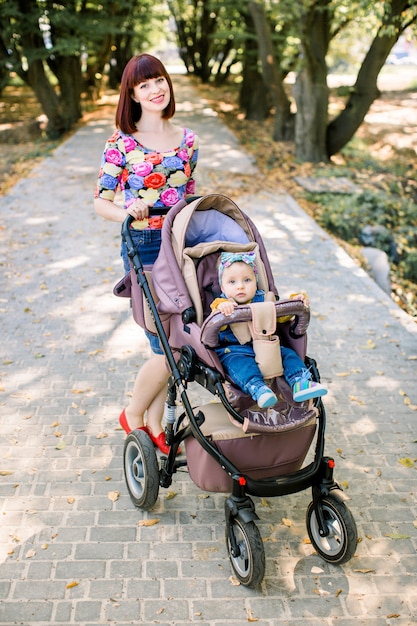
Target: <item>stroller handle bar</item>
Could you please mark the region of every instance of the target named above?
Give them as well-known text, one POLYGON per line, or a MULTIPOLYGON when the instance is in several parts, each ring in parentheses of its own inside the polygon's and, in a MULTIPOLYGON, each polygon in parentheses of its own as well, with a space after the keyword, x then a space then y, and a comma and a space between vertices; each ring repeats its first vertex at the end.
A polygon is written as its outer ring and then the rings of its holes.
MULTIPOLYGON (((246 305, 240 305, 235 308, 232 314, 227 316, 218 311, 212 312, 202 325, 201 334, 201 339, 204 345, 211 348, 218 346, 218 337, 220 329, 226 325, 238 323, 249 322, 252 320, 252 310, 250 306, 246 305)), ((294 318, 290 320, 290 335, 295 338, 303 336, 306 332, 310 318, 310 308, 303 302, 299 300, 281 300, 274 303, 278 323, 280 318, 289 316, 294 318)))

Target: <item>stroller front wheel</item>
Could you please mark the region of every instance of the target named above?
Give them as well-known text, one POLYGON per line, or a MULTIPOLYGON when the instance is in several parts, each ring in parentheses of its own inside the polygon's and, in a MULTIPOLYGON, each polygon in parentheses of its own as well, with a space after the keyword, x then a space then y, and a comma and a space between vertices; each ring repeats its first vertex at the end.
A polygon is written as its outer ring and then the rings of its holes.
POLYGON ((253 588, 260 584, 263 579, 265 571, 265 556, 263 542, 256 524, 252 521, 246 523, 236 518, 232 518, 226 522, 226 543, 232 568, 239 581, 245 586, 253 588))
POLYGON ((306 516, 307 531, 312 544, 322 558, 326 561, 335 564, 340 564, 346 562, 351 559, 355 552, 357 544, 357 530, 355 521, 348 507, 342 502, 333 497, 329 496, 321 500, 321 504, 326 528, 328 532, 327 536, 321 536, 318 522, 313 501, 309 505, 306 516))
POLYGON ((131 500, 136 507, 147 510, 153 507, 158 497, 159 489, 159 469, 158 462, 153 443, 145 432, 141 430, 134 430, 127 436, 124 446, 124 474, 127 487, 131 500))

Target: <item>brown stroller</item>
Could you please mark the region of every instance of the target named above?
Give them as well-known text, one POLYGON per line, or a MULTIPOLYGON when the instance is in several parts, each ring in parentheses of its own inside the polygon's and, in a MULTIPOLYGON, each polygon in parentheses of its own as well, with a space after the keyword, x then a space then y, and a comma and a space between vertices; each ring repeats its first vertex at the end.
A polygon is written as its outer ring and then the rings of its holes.
POLYGON ((124 450, 124 471, 127 488, 134 506, 149 510, 156 502, 160 487, 169 488, 177 468, 186 465, 191 479, 201 490, 228 493, 225 502, 226 544, 233 571, 242 584, 253 588, 263 580, 265 569, 265 557, 263 543, 255 522, 259 519, 251 496, 272 497, 296 493, 312 487, 312 500, 306 512, 306 525, 311 542, 323 559, 334 564, 346 562, 354 555, 357 541, 356 524, 345 502, 347 498, 333 478, 334 459, 324 456, 325 411, 321 398, 296 404, 285 380, 270 369, 268 382, 278 397, 278 403, 270 409, 259 409, 251 398, 235 387, 225 374, 214 350, 220 328, 228 323, 247 333, 249 328, 253 338, 267 344, 279 342, 295 350, 312 372, 314 380, 320 381, 315 361, 306 355, 309 308, 299 300, 279 300, 264 244, 254 224, 233 201, 223 195, 211 194, 188 202, 182 201, 170 209, 164 221, 161 250, 152 270, 143 266, 130 236, 130 216, 123 223, 122 234, 127 246, 132 269, 115 287, 115 294, 131 298, 134 319, 142 327, 158 335, 171 373, 168 384, 165 417, 165 432, 170 451, 167 457, 157 456, 149 436, 142 430, 132 431, 126 438, 124 450), (257 262, 259 287, 269 294, 268 302, 238 306, 227 322, 220 312, 211 313, 210 304, 220 292, 216 269, 217 259, 221 251, 255 251, 257 262), (187 386, 195 381, 218 399, 199 406, 191 406, 187 386), (176 457, 181 441, 185 444, 186 460, 176 457), (313 461, 302 466, 314 441, 313 461))

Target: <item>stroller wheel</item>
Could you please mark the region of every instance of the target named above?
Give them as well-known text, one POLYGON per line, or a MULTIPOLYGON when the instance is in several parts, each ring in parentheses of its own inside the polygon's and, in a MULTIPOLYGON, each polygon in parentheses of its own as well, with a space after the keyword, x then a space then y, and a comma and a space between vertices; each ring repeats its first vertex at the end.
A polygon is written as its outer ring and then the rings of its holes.
POLYGON ((124 472, 127 488, 132 501, 135 506, 146 510, 150 509, 155 503, 158 497, 159 489, 159 468, 154 446, 148 435, 143 430, 134 430, 126 437, 124 448, 124 472))
POLYGON ((254 522, 243 522, 236 518, 232 518, 226 522, 226 544, 233 571, 240 582, 244 585, 253 588, 260 584, 263 579, 265 571, 265 556, 263 543, 258 528, 254 522))
POLYGON ((324 537, 320 535, 319 527, 313 502, 310 503, 307 511, 306 520, 308 534, 312 544, 323 559, 328 562, 335 564, 341 564, 351 559, 355 552, 357 543, 357 530, 355 521, 348 507, 342 502, 330 496, 328 496, 321 501, 325 523, 328 531, 328 535, 324 537))

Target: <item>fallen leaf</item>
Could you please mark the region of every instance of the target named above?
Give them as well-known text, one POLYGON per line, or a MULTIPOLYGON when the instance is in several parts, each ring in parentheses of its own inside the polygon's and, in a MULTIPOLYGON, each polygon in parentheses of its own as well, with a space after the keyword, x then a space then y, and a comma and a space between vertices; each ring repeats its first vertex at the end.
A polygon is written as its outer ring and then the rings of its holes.
POLYGON ((75 498, 71 496, 70 495, 67 499, 67 503, 72 504, 75 502, 75 498))
POLYGON ((291 527, 292 525, 292 521, 286 518, 282 518, 282 520, 281 520, 283 524, 287 527, 291 527))
POLYGON ((60 450, 64 449, 66 446, 65 442, 66 441, 62 440, 55 446, 55 449, 60 450))
POLYGON ((390 538, 394 540, 401 540, 408 539, 411 537, 408 535, 396 533, 392 533, 390 534, 385 534, 385 536, 390 538))
POLYGON ((43 550, 47 550, 49 546, 49 544, 48 543, 44 543, 43 545, 42 543, 41 549, 43 550))
POLYGON ((31 549, 26 553, 25 558, 32 558, 36 555, 36 551, 35 549, 31 549))
POLYGON ((367 574, 370 573, 375 573, 375 570, 373 569, 355 569, 352 571, 359 573, 367 574))
POLYGON ((66 589, 69 589, 75 587, 79 585, 79 582, 75 581, 73 581, 71 582, 66 585, 66 589))
POLYGON ((169 500, 175 498, 177 496, 177 492, 171 491, 169 491, 166 497, 166 500, 169 500))
POLYGON ((8 476, 13 474, 13 472, 8 470, 0 470, 0 476, 8 476))
POLYGON ((96 439, 103 439, 108 437, 108 434, 106 433, 100 433, 96 435, 96 439))
POLYGON ((239 580, 232 576, 230 576, 229 579, 230 583, 231 581, 232 586, 239 586, 241 584, 239 580))
POLYGON ((339 595, 344 591, 340 588, 336 591, 335 596, 338 597, 339 597, 339 595))
POLYGON ((140 526, 149 527, 158 524, 160 520, 156 518, 152 519, 143 520, 139 521, 138 525, 140 526))
POLYGON ((248 608, 247 611, 247 621, 250 622, 258 622, 259 620, 259 618, 254 617, 252 613, 248 608))
POLYGON ((362 349, 374 349, 376 346, 375 342, 371 339, 368 339, 366 345, 359 345, 358 347, 362 349))
POLYGON ((405 458, 399 459, 399 463, 405 467, 410 468, 414 467, 414 463, 413 460, 407 457, 403 457, 405 458))
POLYGON ((91 390, 91 388, 87 388, 85 389, 73 389, 72 388, 71 393, 76 394, 82 394, 87 392, 91 390))
POLYGON ((120 496, 120 492, 116 491, 112 491, 108 492, 108 500, 109 498, 112 502, 116 502, 119 498, 120 496))
POLYGON ((271 506, 270 502, 266 499, 267 498, 262 497, 261 500, 261 506, 267 508, 265 507, 270 508, 271 506))

